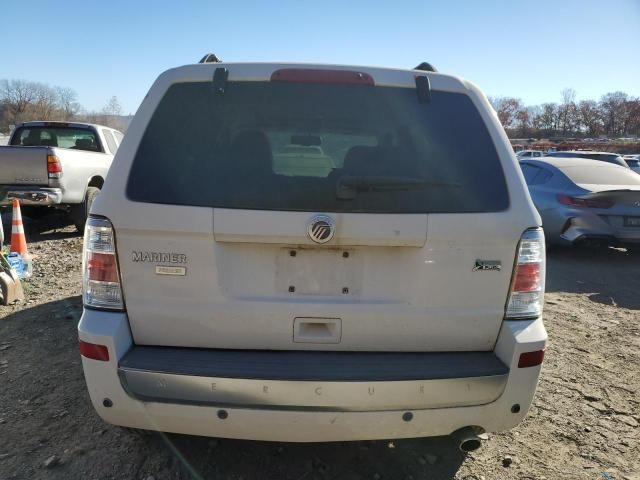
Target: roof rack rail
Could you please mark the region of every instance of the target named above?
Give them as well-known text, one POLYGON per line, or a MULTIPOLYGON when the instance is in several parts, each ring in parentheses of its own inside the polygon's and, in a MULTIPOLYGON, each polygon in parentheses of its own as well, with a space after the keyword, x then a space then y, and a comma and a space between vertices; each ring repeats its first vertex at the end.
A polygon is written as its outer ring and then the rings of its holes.
POLYGON ((438 72, 437 69, 427 62, 423 62, 414 68, 414 70, 418 70, 432 72, 438 72))
POLYGON ((211 53, 206 53, 198 63, 220 63, 221 61, 215 54, 211 53))

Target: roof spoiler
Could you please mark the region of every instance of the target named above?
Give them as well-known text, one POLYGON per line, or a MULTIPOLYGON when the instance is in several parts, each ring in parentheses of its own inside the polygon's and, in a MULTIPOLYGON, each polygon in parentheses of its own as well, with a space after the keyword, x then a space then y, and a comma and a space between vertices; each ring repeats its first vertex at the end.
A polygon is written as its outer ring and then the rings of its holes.
POLYGON ((202 64, 207 63, 220 63, 221 61, 215 54, 211 53, 206 53, 198 63, 202 64))
POLYGON ((413 69, 416 70, 431 72, 438 72, 437 69, 427 62, 422 62, 417 66, 413 69))

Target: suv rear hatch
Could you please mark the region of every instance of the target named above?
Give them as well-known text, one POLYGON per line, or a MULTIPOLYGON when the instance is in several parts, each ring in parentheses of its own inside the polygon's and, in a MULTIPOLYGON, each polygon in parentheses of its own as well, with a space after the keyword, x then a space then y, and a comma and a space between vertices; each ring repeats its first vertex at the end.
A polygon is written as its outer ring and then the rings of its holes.
POLYGON ((415 92, 414 72, 394 73, 402 85, 376 85, 375 74, 367 71, 272 69, 253 81, 233 80, 233 66, 225 83, 225 65, 218 67, 217 81, 181 81, 170 86, 150 117, 137 146, 126 184, 127 208, 109 209, 109 202, 101 209, 112 221, 116 231, 124 296, 134 341, 140 345, 244 349, 383 351, 485 351, 493 349, 503 318, 518 241, 531 222, 511 209, 508 188, 498 154, 479 109, 458 81, 454 91, 415 92))

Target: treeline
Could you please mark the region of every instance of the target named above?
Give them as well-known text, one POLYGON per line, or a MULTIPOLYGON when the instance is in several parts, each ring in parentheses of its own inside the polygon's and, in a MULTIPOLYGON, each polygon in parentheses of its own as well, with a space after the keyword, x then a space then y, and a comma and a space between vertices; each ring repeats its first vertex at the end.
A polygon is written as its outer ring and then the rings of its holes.
POLYGON ((505 97, 493 97, 489 99, 497 113, 500 120, 508 135, 513 138, 543 138, 560 137, 595 138, 603 136, 614 138, 640 136, 640 98, 630 96, 623 92, 614 92, 603 95, 599 101, 591 100, 576 101, 576 92, 571 89, 566 89, 561 92, 561 103, 546 103, 534 106, 527 106, 519 98, 505 97))
POLYGON ((110 98, 102 110, 98 112, 85 110, 77 99, 77 93, 72 89, 64 87, 54 86, 39 82, 10 79, 0 79, 0 132, 9 132, 10 126, 21 122, 35 120, 70 121, 79 121, 106 125, 123 131, 127 127, 120 117, 123 112, 116 96, 110 98))
MULTIPOLYGON (((587 137, 592 138, 603 136, 614 138, 633 136, 640 137, 640 98, 630 96, 622 91, 604 94, 599 101, 591 100, 576 101, 576 92, 570 88, 561 91, 561 102, 529 106, 525 105, 521 99, 512 97, 489 97, 490 101, 508 135, 513 138, 587 137)), ((127 126, 121 117, 123 109, 114 95, 100 111, 86 111, 77 100, 77 93, 70 88, 54 86, 39 82, 10 79, 0 79, 0 132, 7 132, 11 126, 24 121, 41 120, 82 121, 101 124, 124 130, 127 126)))

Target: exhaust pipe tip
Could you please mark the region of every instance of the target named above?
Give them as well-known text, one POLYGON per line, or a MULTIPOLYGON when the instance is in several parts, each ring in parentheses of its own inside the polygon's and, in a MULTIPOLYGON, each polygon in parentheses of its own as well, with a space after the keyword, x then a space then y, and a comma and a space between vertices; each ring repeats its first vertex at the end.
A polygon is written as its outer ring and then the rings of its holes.
POLYGON ((472 452, 480 448, 481 444, 481 440, 480 439, 476 437, 477 438, 470 438, 462 441, 459 445, 459 449, 463 452, 467 453, 472 452))
POLYGON ((469 426, 460 429, 452 433, 451 436, 453 438, 461 452, 468 453, 472 452, 480 448, 482 444, 482 438, 480 437, 484 432, 483 428, 476 426, 469 426))

